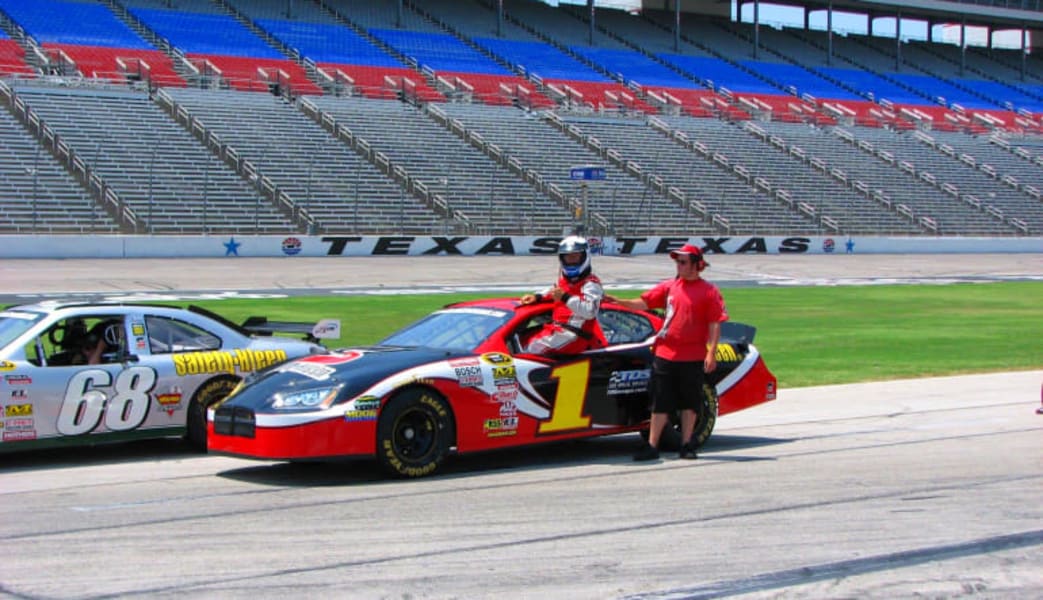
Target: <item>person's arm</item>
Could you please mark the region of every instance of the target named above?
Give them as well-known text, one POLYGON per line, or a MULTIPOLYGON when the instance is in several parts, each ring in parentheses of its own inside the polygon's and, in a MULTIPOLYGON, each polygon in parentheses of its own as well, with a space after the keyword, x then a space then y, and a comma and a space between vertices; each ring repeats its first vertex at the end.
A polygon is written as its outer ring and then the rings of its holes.
POLYGON ((557 286, 553 286, 540 292, 525 294, 520 299, 520 304, 526 305, 548 301, 553 299, 551 296, 552 292, 557 289, 557 286))
POLYGON ((613 296, 605 296, 605 299, 609 301, 625 307, 637 310, 647 310, 648 306, 642 298, 628 299, 617 298, 613 296))
POLYGON ((708 333, 707 354, 704 363, 704 373, 712 373, 716 368, 716 352, 720 337, 721 326, 720 322, 714 321, 709 323, 708 328, 708 333))
POLYGON ((577 316, 584 319, 591 319, 596 318, 604 293, 602 286, 598 283, 593 281, 588 281, 582 286, 579 294, 574 296, 564 292, 563 289, 559 294, 555 292, 555 297, 563 301, 572 313, 577 316))

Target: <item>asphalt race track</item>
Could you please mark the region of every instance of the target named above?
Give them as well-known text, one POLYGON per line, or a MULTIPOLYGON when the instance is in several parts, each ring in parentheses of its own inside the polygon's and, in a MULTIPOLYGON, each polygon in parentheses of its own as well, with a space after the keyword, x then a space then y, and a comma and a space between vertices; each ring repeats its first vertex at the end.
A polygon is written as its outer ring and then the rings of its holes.
MULTIPOLYGON (((174 440, 4 456, 0 473, 0 598, 276 598, 299 597, 422 598, 1036 598, 1043 597, 1043 415, 1038 415, 1043 369, 1025 372, 782 390, 776 402, 722 418, 698 461, 681 461, 666 453, 660 463, 632 463, 635 434, 454 459, 440 476, 414 481, 385 480, 370 462, 289 465, 192 454, 174 440)), ((761 282, 762 276, 832 285, 885 279, 1040 278, 1043 260, 1027 260, 968 266, 969 260, 905 265, 898 259, 839 270, 796 261, 762 265, 711 259, 713 278, 761 282)), ((219 277, 195 265, 166 263, 177 276, 120 263, 54 280, 70 264, 24 270, 5 261, 0 270, 4 289, 19 294, 51 294, 63 290, 123 295, 141 291, 220 290, 219 277), (9 278, 22 272, 21 286, 9 278)), ((446 259, 424 272, 425 285, 469 285, 463 272, 482 273, 476 264, 444 268, 446 259), (434 280, 442 268, 454 276, 434 280)), ((377 289, 396 275, 381 268, 384 281, 319 272, 323 289, 377 289)), ((229 275, 233 289, 305 289, 299 269, 288 275, 254 273, 255 286, 241 286, 229 275)), ((518 283, 544 283, 554 272, 543 262, 497 270, 518 283)), ((666 276, 644 262, 631 282, 666 276)))

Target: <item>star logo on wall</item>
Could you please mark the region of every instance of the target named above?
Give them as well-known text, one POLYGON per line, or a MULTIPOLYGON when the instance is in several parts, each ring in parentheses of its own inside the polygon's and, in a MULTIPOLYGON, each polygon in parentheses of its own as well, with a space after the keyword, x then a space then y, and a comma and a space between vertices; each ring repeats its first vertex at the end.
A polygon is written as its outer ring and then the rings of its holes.
POLYGON ((236 242, 233 235, 229 240, 229 241, 223 244, 226 250, 225 252, 225 256, 239 256, 238 251, 239 247, 242 245, 240 242, 236 242))

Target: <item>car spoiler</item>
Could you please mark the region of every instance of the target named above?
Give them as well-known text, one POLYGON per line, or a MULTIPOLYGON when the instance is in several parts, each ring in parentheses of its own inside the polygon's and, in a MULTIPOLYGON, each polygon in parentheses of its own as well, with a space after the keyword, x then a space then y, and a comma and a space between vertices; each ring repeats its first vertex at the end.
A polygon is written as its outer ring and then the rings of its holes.
POLYGON ((277 332, 282 333, 293 333, 304 334, 304 340, 316 343, 321 339, 337 339, 341 337, 340 321, 335 319, 323 319, 316 323, 271 321, 267 317, 257 316, 249 317, 240 325, 230 321, 222 316, 199 306, 192 305, 187 308, 192 312, 204 315, 240 332, 245 335, 255 335, 270 336, 277 332))
POLYGON ((240 326, 252 334, 270 336, 276 332, 285 333, 297 333, 305 335, 305 340, 316 342, 321 339, 337 339, 341 337, 340 321, 336 319, 323 319, 316 323, 298 322, 272 321, 264 317, 255 316, 247 318, 240 326))
POLYGON ((756 331, 756 327, 742 323, 726 321, 721 324, 721 340, 733 343, 752 343, 754 339, 756 331))

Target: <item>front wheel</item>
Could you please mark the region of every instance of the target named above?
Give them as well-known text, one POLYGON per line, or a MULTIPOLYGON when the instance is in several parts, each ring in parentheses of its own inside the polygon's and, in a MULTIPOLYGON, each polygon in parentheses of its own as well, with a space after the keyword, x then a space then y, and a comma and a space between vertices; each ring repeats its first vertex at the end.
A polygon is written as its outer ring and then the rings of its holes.
POLYGON ((425 476, 435 472, 448 455, 455 438, 453 418, 445 401, 433 391, 425 389, 412 389, 394 396, 381 411, 377 428, 377 457, 383 469, 394 476, 412 478, 425 476))
MULTIPOLYGON (((692 438, 693 446, 698 449, 709 439, 715 426, 718 414, 718 398, 715 386, 707 383, 703 386, 704 394, 704 400, 697 409, 696 414, 697 418, 692 438)), ((675 413, 670 416, 670 420, 660 436, 659 449, 666 451, 678 451, 682 444, 682 432, 679 414, 675 413)), ((641 431, 641 435, 647 442, 648 436, 648 431, 641 431)))
POLYGON ((192 448, 200 452, 207 452, 207 408, 227 397, 238 385, 240 380, 234 377, 219 377, 206 382, 200 386, 189 405, 186 425, 187 429, 186 438, 192 448))

